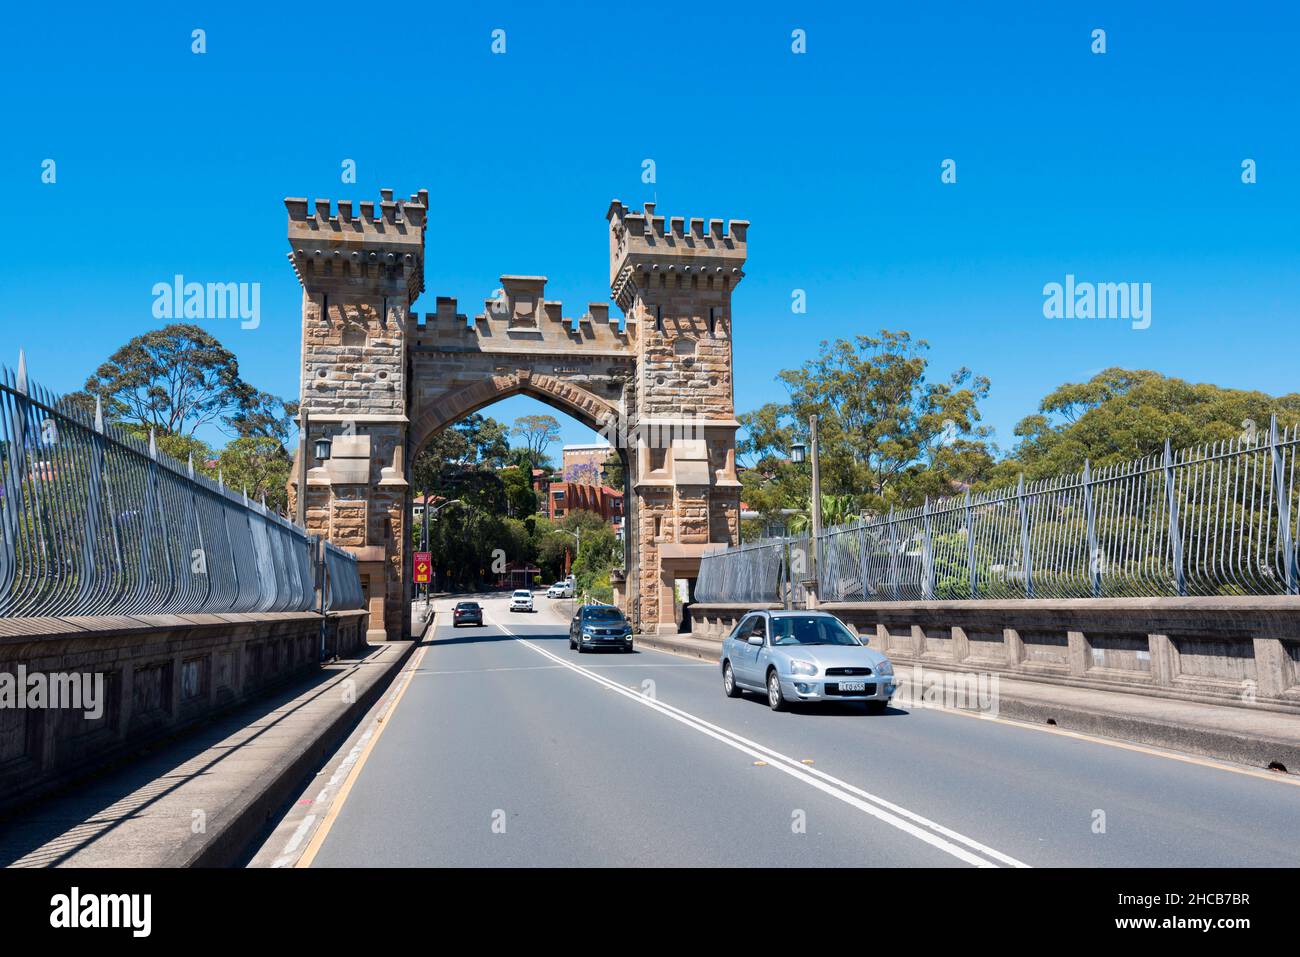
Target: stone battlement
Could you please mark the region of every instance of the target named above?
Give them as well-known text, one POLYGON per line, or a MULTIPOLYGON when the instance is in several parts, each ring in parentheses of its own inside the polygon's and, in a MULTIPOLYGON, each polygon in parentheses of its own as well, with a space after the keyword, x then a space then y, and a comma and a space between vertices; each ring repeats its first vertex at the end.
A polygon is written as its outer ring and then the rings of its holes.
POLYGON ((747 256, 748 220, 730 220, 724 233, 722 219, 709 219, 689 218, 669 217, 655 214, 655 203, 645 203, 643 212, 632 211, 617 199, 612 201, 607 214, 610 232, 610 280, 612 297, 623 306, 623 292, 635 273, 665 272, 726 279, 731 286, 743 276, 742 268, 747 256))
POLYGON ((352 200, 338 200, 335 213, 330 199, 316 199, 313 206, 304 198, 289 197, 284 200, 289 216, 288 223, 289 259, 301 284, 307 288, 333 281, 351 286, 366 285, 364 279, 396 281, 414 299, 424 288, 424 236, 428 198, 427 190, 422 190, 405 200, 394 200, 392 189, 382 189, 378 214, 373 201, 360 202, 360 215, 355 215, 352 200))
POLYGON ((437 297, 436 312, 425 314, 422 322, 414 312, 407 327, 408 342, 415 347, 476 351, 504 347, 530 351, 565 351, 577 346, 599 351, 628 352, 636 340, 636 322, 630 322, 621 330, 617 317, 611 319, 607 302, 590 302, 582 317, 564 316, 562 302, 545 299, 546 277, 504 275, 497 295, 484 301, 483 311, 471 318, 458 310, 457 299, 450 297, 437 297))

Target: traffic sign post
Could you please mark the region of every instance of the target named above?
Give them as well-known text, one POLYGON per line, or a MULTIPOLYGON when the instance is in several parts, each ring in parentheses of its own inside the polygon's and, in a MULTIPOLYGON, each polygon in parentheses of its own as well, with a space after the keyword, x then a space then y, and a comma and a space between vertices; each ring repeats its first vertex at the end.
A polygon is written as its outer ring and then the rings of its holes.
POLYGON ((421 584, 428 585, 431 581, 431 552, 415 552, 413 559, 413 577, 412 581, 416 584, 421 584))

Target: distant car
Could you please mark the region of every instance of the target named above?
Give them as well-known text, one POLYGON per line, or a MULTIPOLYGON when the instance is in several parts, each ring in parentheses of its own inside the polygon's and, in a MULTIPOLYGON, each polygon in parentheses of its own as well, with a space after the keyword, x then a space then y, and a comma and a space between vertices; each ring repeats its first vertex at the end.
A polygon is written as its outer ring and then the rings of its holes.
POLYGON ((522 611, 529 612, 534 611, 533 596, 530 590, 522 589, 513 591, 509 607, 510 612, 522 611))
POLYGON ((569 598, 573 597, 573 585, 565 581, 561 581, 553 584, 547 589, 547 598, 569 598))
POLYGON ((582 605, 571 621, 569 637, 569 647, 583 653, 596 648, 615 648, 627 652, 632 650, 633 644, 632 628, 617 607, 604 605, 582 605))
POLYGON ((458 627, 463 624, 483 626, 483 610, 477 602, 469 601, 464 601, 456 604, 453 610, 453 627, 458 627))
POLYGON ((885 655, 870 648, 830 613, 810 611, 760 611, 748 613, 723 642, 720 660, 725 695, 738 698, 745 689, 765 693, 770 707, 779 712, 792 702, 860 701, 873 713, 883 713, 896 689, 892 663, 885 655))

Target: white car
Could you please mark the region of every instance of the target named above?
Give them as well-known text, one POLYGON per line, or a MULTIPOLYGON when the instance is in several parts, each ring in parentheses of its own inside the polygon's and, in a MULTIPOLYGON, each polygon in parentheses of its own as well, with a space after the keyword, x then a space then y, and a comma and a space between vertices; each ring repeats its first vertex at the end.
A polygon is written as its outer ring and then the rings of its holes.
POLYGON ((553 584, 547 589, 547 598, 569 598, 573 597, 573 585, 565 581, 561 581, 553 584))
POLYGON ((510 612, 515 612, 519 611, 530 612, 534 612, 533 596, 531 591, 524 589, 514 590, 511 598, 509 608, 510 612))

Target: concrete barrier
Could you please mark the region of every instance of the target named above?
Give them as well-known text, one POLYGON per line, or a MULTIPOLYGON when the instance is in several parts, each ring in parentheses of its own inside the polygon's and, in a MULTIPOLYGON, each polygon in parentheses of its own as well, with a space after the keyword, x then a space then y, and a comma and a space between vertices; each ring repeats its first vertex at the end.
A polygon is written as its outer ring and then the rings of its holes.
POLYGON ((321 616, 305 612, 10 619, 0 620, 0 810, 25 803, 155 741, 174 734, 319 667, 322 658, 353 652, 365 645, 366 611, 347 611, 328 615, 322 635, 321 616))
MULTIPOLYGON (((896 662, 992 673, 1031 681, 1289 713, 1300 713, 1300 598, 1293 596, 1241 597, 826 603, 819 608, 840 618, 896 662)), ((777 605, 713 604, 690 605, 693 635, 721 640, 750 609, 777 605)))

